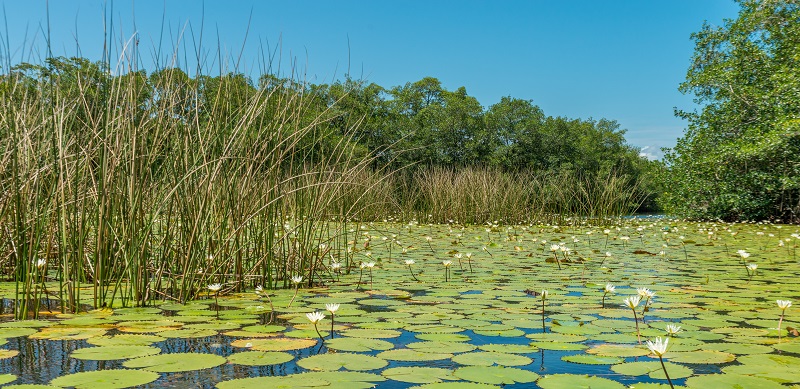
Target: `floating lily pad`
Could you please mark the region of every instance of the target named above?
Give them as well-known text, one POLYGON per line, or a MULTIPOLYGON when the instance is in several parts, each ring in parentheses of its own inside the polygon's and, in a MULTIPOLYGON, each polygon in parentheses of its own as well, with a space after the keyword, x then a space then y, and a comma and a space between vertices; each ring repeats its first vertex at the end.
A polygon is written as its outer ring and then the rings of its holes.
POLYGON ((161 352, 160 348, 144 345, 123 345, 119 346, 86 347, 75 350, 69 356, 73 358, 85 360, 115 360, 128 359, 157 354, 161 352))
POLYGON ((259 351, 284 351, 304 349, 316 345, 318 341, 317 339, 304 339, 282 338, 260 338, 256 339, 242 339, 231 342, 231 345, 235 347, 247 347, 259 351))
POLYGON ((531 359, 527 357, 519 355, 493 352, 474 352, 457 355, 451 359, 455 362, 464 365, 472 365, 489 366, 493 365, 516 366, 526 365, 532 363, 531 359))
POLYGON ((562 389, 566 388, 575 389, 626 389, 623 384, 605 378, 593 376, 572 374, 556 374, 544 376, 537 381, 537 385, 543 389, 562 389))
POLYGON ((664 355, 664 358, 674 362, 693 364, 721 364, 730 362, 736 360, 736 355, 724 352, 707 350, 698 350, 700 351, 682 352, 669 352, 664 355))
POLYGON ((161 376, 157 373, 148 371, 121 369, 110 369, 70 374, 56 378, 50 382, 53 385, 61 387, 73 387, 77 389, 104 389, 127 388, 147 384, 156 380, 161 376))
MULTIPOLYGON (((630 376, 638 376, 647 374, 650 378, 657 379, 667 379, 660 362, 641 362, 633 362, 611 365, 611 370, 617 373, 630 376)), ((684 366, 667 362, 663 365, 667 370, 667 372, 672 379, 679 379, 688 377, 693 374, 692 370, 684 366)))
POLYGON ((576 354, 562 357, 561 359, 568 362, 583 364, 598 365, 605 365, 618 364, 624 362, 624 359, 620 357, 606 356, 593 355, 583 354, 576 354))
POLYGON ((18 377, 12 374, 0 374, 0 385, 2 385, 15 381, 18 377))
POLYGON ((0 349, 0 360, 5 359, 12 358, 18 355, 19 351, 18 350, 14 350, 0 349))
POLYGON ((490 384, 496 384, 503 385, 519 383, 528 383, 533 382, 539 379, 539 375, 533 372, 516 368, 501 366, 465 366, 458 369, 452 374, 461 379, 474 382, 490 384))
POLYGON ((386 369, 381 374, 385 377, 397 381, 413 383, 431 383, 440 382, 444 380, 451 380, 455 379, 452 374, 453 372, 449 369, 426 367, 398 367, 386 369))
POLYGON ((454 382, 444 382, 442 383, 434 383, 417 386, 412 387, 411 389, 494 389, 501 388, 498 386, 480 383, 454 382))
POLYGON ((428 341, 422 342, 415 342, 407 344, 406 347, 419 351, 425 352, 442 353, 460 353, 474 350, 477 346, 462 342, 450 342, 428 341))
POLYGON ((394 344, 390 342, 378 339, 358 338, 333 338, 325 341, 326 346, 331 349, 342 351, 359 352, 366 352, 376 350, 389 350, 393 348, 394 344))
POLYGON ((198 370, 215 367, 224 364, 227 360, 223 357, 211 354, 195 353, 173 353, 142 357, 125 361, 122 365, 128 368, 138 368, 155 372, 165 373, 170 372, 177 372, 198 370))
POLYGON ((388 363, 386 360, 372 356, 360 354, 344 353, 337 353, 333 354, 322 354, 311 356, 300 360, 296 363, 302 367, 311 370, 336 371, 341 369, 357 371, 364 371, 378 369, 385 367, 388 363))
POLYGON ((400 361, 428 361, 448 359, 452 358, 454 355, 447 353, 436 353, 422 352, 409 349, 398 349, 396 350, 392 350, 384 351, 378 354, 377 357, 389 360, 400 361))
POLYGON ((497 352, 501 352, 515 354, 526 354, 535 352, 539 350, 538 347, 531 345, 509 344, 488 344, 479 346, 480 349, 484 351, 497 352))
POLYGON ((282 364, 290 361, 294 359, 294 356, 285 352, 265 351, 245 351, 232 354, 227 357, 229 363, 251 366, 262 366, 282 364))
POLYGON ((97 346, 131 346, 138 345, 145 346, 166 340, 166 338, 154 335, 140 334, 120 334, 112 336, 98 336, 87 339, 87 343, 97 346))
POLYGON ((610 344, 604 344, 590 348, 586 352, 590 354, 594 354, 603 356, 618 357, 632 357, 649 355, 650 351, 646 348, 639 346, 618 345, 610 344))
POLYGON ((786 389, 786 387, 776 382, 767 379, 737 374, 709 374, 686 378, 686 387, 692 389, 706 389, 710 388, 719 389, 742 389, 746 388, 769 389, 786 389))

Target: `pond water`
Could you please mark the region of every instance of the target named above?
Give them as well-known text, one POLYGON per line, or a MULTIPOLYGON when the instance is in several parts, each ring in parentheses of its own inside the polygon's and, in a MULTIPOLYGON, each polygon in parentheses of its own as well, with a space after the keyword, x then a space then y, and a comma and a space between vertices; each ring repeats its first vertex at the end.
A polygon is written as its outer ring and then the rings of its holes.
POLYGON ((644 344, 657 338, 669 339, 663 365, 676 388, 786 388, 800 381, 800 340, 796 331, 800 322, 793 306, 781 310, 775 300, 800 301, 800 267, 795 255, 797 227, 760 224, 680 223, 666 219, 628 220, 613 228, 536 226, 493 227, 488 235, 484 227, 369 225, 374 241, 394 232, 407 252, 389 254, 389 247, 371 246, 371 256, 356 252, 355 261, 376 261, 372 280, 365 274, 359 286, 359 269, 315 288, 268 290, 272 304, 255 292, 225 293, 185 304, 157 301, 151 307, 121 307, 73 314, 43 313, 41 320, 11 321, 13 283, 0 286, 4 298, 0 326, 0 384, 98 388, 253 388, 257 387, 390 388, 660 388, 670 387, 658 357, 644 344), (316 311, 326 314, 315 328, 306 314, 316 311), (331 316, 325 304, 338 304, 331 340, 331 316), (632 311, 622 300, 645 295, 632 311), (681 326, 678 332, 668 337, 667 325, 681 326), (446 283, 444 260, 452 261, 446 283), (607 283, 616 287, 606 293, 607 283))

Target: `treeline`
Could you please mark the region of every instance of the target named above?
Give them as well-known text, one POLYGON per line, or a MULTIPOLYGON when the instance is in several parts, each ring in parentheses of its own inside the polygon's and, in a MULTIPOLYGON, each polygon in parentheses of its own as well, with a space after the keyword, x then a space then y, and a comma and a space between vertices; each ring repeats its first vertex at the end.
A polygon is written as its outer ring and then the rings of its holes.
POLYGON ((741 7, 738 18, 725 21, 723 26, 704 25, 701 30, 692 36, 696 45, 686 80, 681 86, 682 92, 693 94, 701 107, 698 111, 678 112, 690 124, 684 136, 664 157, 668 168, 660 181, 664 184, 660 203, 671 214, 703 219, 772 221, 800 223, 800 60, 800 5, 795 1, 781 0, 773 1, 737 0, 741 7))

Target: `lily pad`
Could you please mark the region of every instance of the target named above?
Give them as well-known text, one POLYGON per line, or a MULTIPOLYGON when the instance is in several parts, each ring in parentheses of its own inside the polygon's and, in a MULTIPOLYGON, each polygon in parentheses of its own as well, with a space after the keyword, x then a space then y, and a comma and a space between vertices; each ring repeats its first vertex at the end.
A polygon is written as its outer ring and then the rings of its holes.
POLYGON ((433 353, 417 351, 409 349, 398 349, 385 351, 377 354, 377 357, 389 360, 400 361, 428 361, 448 359, 452 358, 454 355, 447 353, 433 353))
POLYGON ((451 380, 455 379, 452 374, 451 370, 442 368, 422 367, 397 367, 384 370, 381 374, 385 377, 397 381, 415 383, 430 383, 441 382, 444 380, 451 380))
POLYGON ((539 375, 533 372, 512 367, 498 366, 465 366, 458 369, 452 374, 457 377, 469 381, 488 384, 496 384, 503 385, 519 383, 528 383, 533 382, 539 379, 539 375))
POLYGON ((335 371, 342 369, 356 371, 365 371, 379 369, 389 365, 386 360, 372 356, 360 354, 344 353, 332 353, 330 354, 322 354, 311 356, 300 360, 296 363, 302 367, 310 370, 335 371))
POLYGON ((215 367, 223 364, 227 362, 225 358, 217 355, 198 353, 173 353, 142 357, 125 361, 122 365, 128 368, 138 368, 161 373, 191 371, 215 367))
POLYGON ((282 364, 290 361, 294 359, 293 355, 285 352, 267 351, 268 352, 260 351, 245 351, 232 354, 227 357, 229 363, 250 366, 262 366, 282 364))
POLYGON ((607 365, 618 364, 624 362, 624 359, 620 357, 606 356, 593 355, 583 354, 576 354, 562 357, 561 359, 568 362, 583 364, 598 365, 607 365))
POLYGON ((358 338, 333 338, 325 341, 326 346, 331 349, 342 351, 359 352, 365 352, 377 350, 383 351, 392 349, 395 345, 390 342, 378 339, 358 338))
POLYGON ((774 381, 766 379, 746 375, 734 374, 709 374, 686 378, 686 387, 692 389, 706 389, 710 388, 719 389, 742 389, 746 388, 769 389, 786 389, 786 387, 774 381))
POLYGON ((574 374, 556 374, 544 376, 537 381, 537 385, 543 389, 562 389, 566 388, 575 389, 625 389, 625 385, 612 380, 600 377, 574 374))
MULTIPOLYGON (((638 376, 647 374, 650 378, 657 379, 667 379, 660 362, 641 362, 633 362, 618 364, 611 366, 611 370, 617 373, 630 376, 638 376)), ((667 370, 667 372, 672 379, 679 379, 688 377, 693 374, 692 370, 684 366, 668 362, 663 365, 667 370)))
POLYGON ((318 343, 318 339, 311 339, 277 338, 259 338, 255 339, 242 339, 231 342, 231 345, 235 347, 243 347, 252 348, 252 350, 263 351, 280 351, 299 350, 314 346, 318 343))
POLYGON ((81 348, 74 351, 70 354, 70 357, 85 360, 115 360, 128 359, 157 354, 162 350, 156 347, 141 345, 124 345, 122 346, 112 346, 90 347, 81 348))
POLYGON ((468 365, 491 366, 496 364, 506 366, 517 366, 526 365, 532 363, 531 359, 527 357, 519 355, 493 352, 473 352, 471 353, 461 354, 451 358, 455 362, 464 365, 468 365))
POLYGON ((118 369, 111 369, 107 370, 103 370, 75 373, 59 377, 49 382, 53 385, 61 387, 73 387, 77 389, 104 389, 127 388, 147 384, 156 380, 160 377, 160 374, 154 372, 138 370, 118 369))

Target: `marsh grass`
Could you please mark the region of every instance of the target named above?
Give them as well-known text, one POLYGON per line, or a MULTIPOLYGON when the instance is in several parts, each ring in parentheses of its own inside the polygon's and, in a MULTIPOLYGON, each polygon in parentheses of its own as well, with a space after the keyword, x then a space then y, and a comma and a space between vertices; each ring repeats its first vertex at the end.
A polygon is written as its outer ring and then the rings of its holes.
POLYGON ((562 220, 568 215, 602 218, 634 211, 647 195, 638 184, 612 172, 589 179, 575 173, 504 172, 488 168, 417 168, 410 172, 385 169, 353 140, 360 117, 335 128, 329 124, 339 117, 331 110, 319 110, 318 97, 294 70, 285 79, 269 73, 269 63, 257 83, 235 70, 213 76, 198 73, 191 77, 173 62, 148 75, 140 69, 137 53, 126 48, 118 64, 93 63, 81 58, 47 58, 39 64, 7 65, 0 79, 0 235, 3 272, 17 282, 15 318, 37 317, 41 298, 58 298, 62 312, 78 312, 83 291, 90 290, 92 307, 149 305, 154 300, 186 301, 199 297, 209 283, 226 284, 224 293, 239 292, 250 286, 263 285, 265 289, 291 288, 290 276, 301 274, 309 287, 333 278, 332 262, 340 263, 345 274, 359 266, 354 260, 359 221, 387 219, 388 214, 398 219, 437 222, 483 223, 487 221, 562 220), (43 284, 58 281, 58 290, 48 291, 43 284), (47 266, 37 270, 37 259, 46 259, 47 266))

